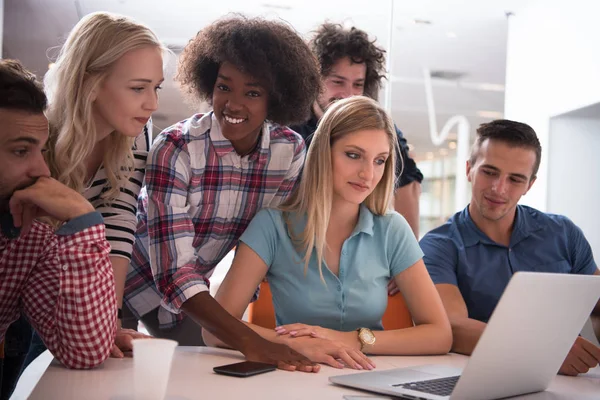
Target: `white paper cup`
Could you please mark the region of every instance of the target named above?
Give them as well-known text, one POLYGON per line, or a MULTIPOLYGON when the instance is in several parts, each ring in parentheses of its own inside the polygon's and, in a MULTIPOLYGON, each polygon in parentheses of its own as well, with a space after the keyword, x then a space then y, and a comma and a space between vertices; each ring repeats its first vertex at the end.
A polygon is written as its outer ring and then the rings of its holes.
POLYGON ((134 374, 134 400, 163 400, 166 394, 174 351, 178 344, 175 340, 151 338, 153 339, 133 339, 133 346, 134 374))

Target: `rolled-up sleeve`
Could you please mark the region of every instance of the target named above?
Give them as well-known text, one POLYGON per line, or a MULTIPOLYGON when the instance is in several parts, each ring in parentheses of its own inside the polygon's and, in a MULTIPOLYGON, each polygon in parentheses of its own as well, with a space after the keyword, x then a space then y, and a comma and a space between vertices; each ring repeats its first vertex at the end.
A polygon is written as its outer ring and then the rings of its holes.
POLYGON ((23 295, 24 312, 52 354, 66 367, 79 369, 95 367, 103 362, 109 356, 114 340, 116 330, 117 308, 113 273, 109 257, 110 246, 105 237, 105 231, 100 213, 90 213, 76 219, 63 226, 50 242, 46 242, 46 250, 36 266, 24 288, 23 295))

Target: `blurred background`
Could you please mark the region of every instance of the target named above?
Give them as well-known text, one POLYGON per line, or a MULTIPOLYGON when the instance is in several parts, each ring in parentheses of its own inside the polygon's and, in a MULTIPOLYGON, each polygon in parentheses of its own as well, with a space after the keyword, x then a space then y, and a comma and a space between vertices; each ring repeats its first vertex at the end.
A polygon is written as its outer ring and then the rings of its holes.
POLYGON ((2 39, 0 43, 2 57, 18 59, 42 78, 67 34, 82 16, 95 11, 108 11, 127 15, 150 26, 173 52, 167 71, 159 109, 153 116, 155 133, 196 112, 187 105, 173 80, 177 55, 198 30, 220 17, 232 12, 287 21, 308 40, 316 27, 327 20, 364 29, 388 54, 388 75, 379 100, 389 111, 410 144, 412 154, 424 176, 420 207, 421 236, 467 204, 470 198, 470 187, 456 183, 465 182, 464 153, 457 159, 457 149, 467 149, 480 123, 504 117, 528 123, 538 132, 544 150, 539 179, 523 202, 542 210, 566 214, 581 226, 597 255, 600 250, 600 218, 595 211, 595 199, 600 190, 596 175, 600 167, 595 151, 600 148, 600 57, 597 44, 600 28, 593 18, 600 13, 600 2, 580 0, 404 0, 330 0, 230 0, 226 2, 189 0, 0 0, 2 39), (457 115, 466 117, 468 137, 458 144, 458 126, 449 127, 447 137, 437 146, 432 139, 432 131, 436 136, 450 118, 457 115), (430 93, 429 107, 426 94, 430 93))

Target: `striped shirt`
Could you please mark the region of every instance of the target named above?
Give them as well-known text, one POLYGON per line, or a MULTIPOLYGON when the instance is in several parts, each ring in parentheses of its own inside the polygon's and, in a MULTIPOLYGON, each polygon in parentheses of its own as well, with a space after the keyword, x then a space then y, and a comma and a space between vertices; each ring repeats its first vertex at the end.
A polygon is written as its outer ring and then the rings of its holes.
POLYGON ((275 207, 288 197, 294 187, 304 162, 305 148, 302 138, 290 129, 265 121, 257 148, 247 155, 241 156, 236 153, 230 141, 223 136, 217 121, 212 112, 204 115, 198 114, 163 131, 152 146, 146 171, 145 186, 140 195, 138 210, 138 224, 132 258, 125 289, 125 302, 139 318, 161 305, 158 315, 161 328, 173 327, 182 320, 181 307, 184 302, 200 292, 208 290, 209 278, 214 268, 233 247, 256 213, 264 207, 275 207))
POLYGON ((144 127, 144 131, 136 138, 133 146, 134 170, 129 177, 128 182, 121 189, 117 198, 108 204, 101 196, 110 189, 105 169, 102 165, 93 178, 90 185, 85 189, 83 195, 102 216, 105 222, 107 239, 111 246, 110 255, 130 259, 131 255, 137 221, 136 217, 137 205, 137 200, 142 184, 150 141, 151 123, 144 127))

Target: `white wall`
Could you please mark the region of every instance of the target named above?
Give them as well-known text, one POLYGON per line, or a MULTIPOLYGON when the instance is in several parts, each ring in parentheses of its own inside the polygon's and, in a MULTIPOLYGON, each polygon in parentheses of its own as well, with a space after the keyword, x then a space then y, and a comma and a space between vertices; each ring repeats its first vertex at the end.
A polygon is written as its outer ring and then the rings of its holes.
POLYGON ((597 211, 598 199, 600 199, 600 185, 598 177, 600 170, 600 158, 597 153, 600 148, 600 102, 596 107, 588 108, 589 114, 597 118, 582 118, 572 113, 553 118, 550 120, 548 157, 551 161, 548 170, 548 195, 547 208, 549 212, 566 215, 574 221, 583 231, 592 248, 596 261, 600 253, 600 215, 597 211))
POLYGON ((4 18, 4 0, 0 0, 0 60, 2 57, 2 48, 4 32, 4 24, 3 26, 4 18))
MULTIPOLYGON (((549 136, 550 118, 576 109, 600 102, 600 53, 598 49, 600 34, 600 24, 597 19, 600 14, 600 1, 582 0, 532 0, 516 12, 509 21, 505 107, 506 118, 529 123, 536 131, 542 144, 543 152, 542 163, 538 180, 522 202, 544 211, 548 208, 548 163, 562 163, 562 159, 548 159, 552 151, 549 136)), ((564 142, 556 144, 561 147, 560 155, 571 151, 564 142)), ((589 171, 591 181, 596 180, 597 171, 589 171)), ((564 213, 569 215, 576 210, 572 207, 564 213)), ((594 209, 586 210, 591 213, 594 209)))

